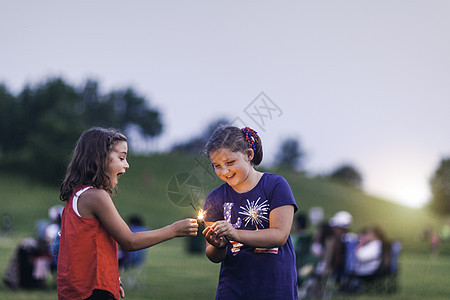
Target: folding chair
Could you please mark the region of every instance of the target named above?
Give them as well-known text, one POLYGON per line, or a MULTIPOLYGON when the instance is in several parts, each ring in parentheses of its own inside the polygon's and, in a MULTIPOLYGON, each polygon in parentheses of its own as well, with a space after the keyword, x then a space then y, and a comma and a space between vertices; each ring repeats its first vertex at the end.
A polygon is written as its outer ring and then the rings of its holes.
POLYGON ((126 288, 131 288, 133 289, 142 287, 144 282, 146 282, 145 277, 144 267, 143 265, 139 265, 139 266, 130 267, 122 269, 120 273, 121 280, 126 288))
POLYGON ((329 299, 340 293, 345 292, 348 290, 352 290, 354 282, 353 277, 355 265, 355 250, 359 242, 357 234, 353 233, 347 233, 342 236, 342 241, 344 245, 344 256, 343 265, 342 269, 338 270, 328 276, 325 283, 323 290, 322 299, 329 299))
POLYGON ((120 267, 120 273, 121 281, 128 287, 132 288, 136 288, 140 287, 145 280, 145 274, 144 270, 146 259, 146 253, 147 249, 144 249, 136 251, 128 252, 124 252, 124 257, 121 262, 120 267))
MULTIPOLYGON (((344 289, 348 292, 352 292, 373 294, 394 293, 398 290, 398 269, 399 271, 398 260, 402 246, 399 241, 394 241, 391 245, 390 249, 385 253, 383 253, 383 260, 380 267, 376 273, 363 280, 354 274, 351 265, 352 261, 348 261, 349 265, 346 270, 352 272, 348 274, 348 279, 344 284, 344 289)), ((349 244, 349 250, 351 247, 349 244)), ((351 258, 350 254, 348 257, 351 258)))
POLYGON ((396 241, 392 243, 392 249, 391 258, 389 266, 388 272, 386 275, 386 292, 389 293, 394 293, 398 291, 398 283, 399 261, 398 263, 400 252, 402 248, 401 242, 397 241, 396 241))

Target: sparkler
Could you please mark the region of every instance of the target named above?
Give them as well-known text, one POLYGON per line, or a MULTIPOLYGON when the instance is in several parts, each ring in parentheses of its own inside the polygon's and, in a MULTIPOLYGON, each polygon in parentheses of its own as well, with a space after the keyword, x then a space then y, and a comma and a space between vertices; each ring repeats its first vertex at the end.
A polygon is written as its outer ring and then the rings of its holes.
MULTIPOLYGON (((193 202, 189 202, 192 207, 197 213, 197 221, 200 223, 206 228, 207 226, 204 220, 204 217, 206 213, 207 212, 202 209, 197 210, 193 204, 191 203, 193 202)), ((230 242, 227 236, 223 236, 227 243, 231 243, 230 242)))
POLYGON ((204 209, 197 210, 193 204, 191 203, 193 202, 189 202, 192 207, 197 213, 197 221, 203 225, 205 227, 207 227, 205 221, 204 222, 204 217, 205 211, 202 210, 204 209))
POLYGON ((204 216, 205 212, 201 209, 198 211, 197 218, 198 222, 199 222, 205 227, 207 227, 205 222, 204 220, 204 216))

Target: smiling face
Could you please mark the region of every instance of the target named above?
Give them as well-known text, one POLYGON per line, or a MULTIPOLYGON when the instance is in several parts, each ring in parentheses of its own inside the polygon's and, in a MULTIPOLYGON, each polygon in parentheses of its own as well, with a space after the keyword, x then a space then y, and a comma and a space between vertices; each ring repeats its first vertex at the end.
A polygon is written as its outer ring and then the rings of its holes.
POLYGON ((253 152, 250 148, 247 154, 240 152, 234 152, 226 148, 222 148, 210 153, 210 160, 217 176, 222 180, 226 182, 236 191, 241 193, 250 190, 253 186, 253 176, 256 172, 250 162, 253 157, 253 152))
POLYGON ((113 188, 118 184, 118 177, 126 172, 129 167, 129 165, 126 159, 128 150, 127 142, 123 141, 118 141, 114 146, 112 150, 109 155, 108 176, 110 177, 112 186, 110 187, 113 188))

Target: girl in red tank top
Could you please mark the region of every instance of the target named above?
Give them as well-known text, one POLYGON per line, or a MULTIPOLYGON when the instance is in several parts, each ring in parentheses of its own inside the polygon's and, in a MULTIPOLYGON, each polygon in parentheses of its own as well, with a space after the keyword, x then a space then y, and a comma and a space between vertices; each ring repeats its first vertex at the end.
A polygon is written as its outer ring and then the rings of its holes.
POLYGON ((58 258, 57 279, 58 299, 118 299, 125 296, 119 278, 117 243, 127 251, 140 250, 173 238, 183 236, 196 236, 198 225, 196 220, 190 218, 178 221, 159 229, 133 233, 125 222, 120 216, 111 198, 115 187, 118 183, 118 178, 128 170, 129 165, 126 159, 128 151, 127 138, 122 134, 114 130, 101 128, 93 128, 83 133, 76 144, 72 159, 67 169, 66 175, 61 187, 60 199, 66 202, 62 216, 61 235, 58 258))

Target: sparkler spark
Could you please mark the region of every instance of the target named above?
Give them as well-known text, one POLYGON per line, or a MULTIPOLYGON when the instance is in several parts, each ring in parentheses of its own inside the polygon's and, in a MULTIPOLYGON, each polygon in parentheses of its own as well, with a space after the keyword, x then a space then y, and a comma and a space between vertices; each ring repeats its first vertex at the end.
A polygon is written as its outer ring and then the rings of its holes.
POLYGON ((203 211, 201 208, 198 212, 197 217, 198 222, 200 222, 204 226, 206 227, 204 219, 204 215, 206 214, 206 211, 203 211))
POLYGON ((244 219, 245 225, 246 227, 249 222, 256 227, 256 231, 257 230, 259 225, 262 229, 263 227, 263 221, 268 221, 268 218, 266 216, 268 213, 269 208, 269 204, 267 204, 268 200, 266 200, 260 204, 258 204, 258 203, 261 198, 260 197, 255 201, 250 202, 247 198, 247 203, 246 207, 241 206, 240 208, 244 211, 239 212, 239 214, 245 215, 244 219))
MULTIPOLYGON (((207 227, 207 225, 204 219, 205 216, 207 211, 202 209, 197 210, 194 205, 193 205, 191 201, 190 204, 197 213, 197 221, 203 225, 205 227, 207 227)), ((225 236, 223 236, 224 239, 229 243, 230 243, 229 239, 225 236)))
POLYGON ((202 225, 206 227, 205 220, 204 222, 204 217, 206 213, 207 212, 202 209, 198 210, 197 210, 193 204, 192 202, 189 202, 192 207, 197 213, 197 221, 201 223, 202 225))
POLYGON ((204 212, 201 208, 198 212, 197 219, 202 220, 204 219, 204 212))

